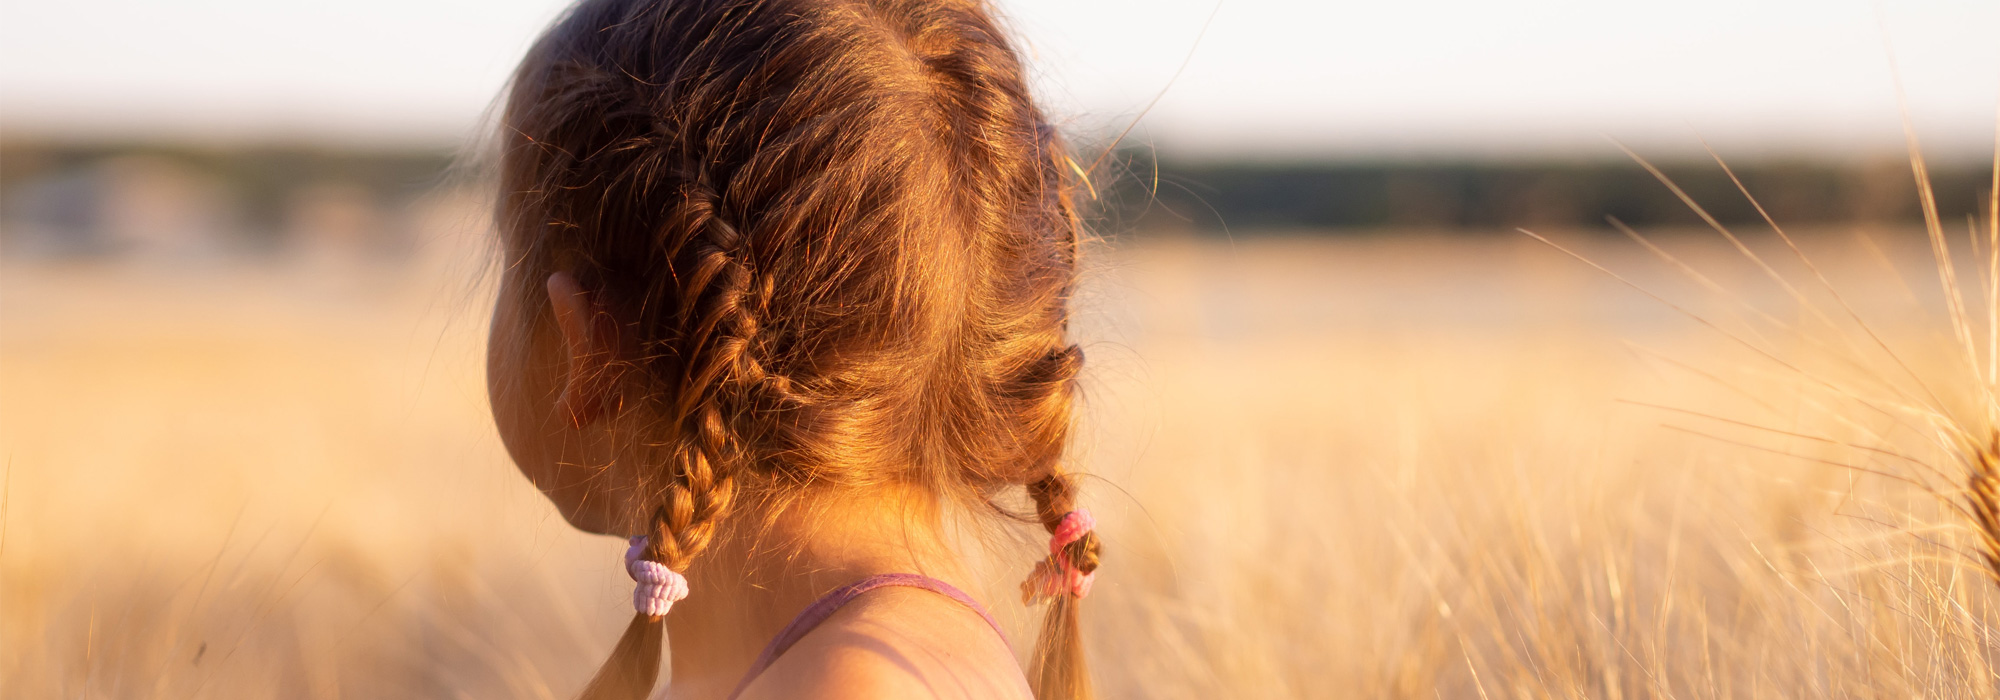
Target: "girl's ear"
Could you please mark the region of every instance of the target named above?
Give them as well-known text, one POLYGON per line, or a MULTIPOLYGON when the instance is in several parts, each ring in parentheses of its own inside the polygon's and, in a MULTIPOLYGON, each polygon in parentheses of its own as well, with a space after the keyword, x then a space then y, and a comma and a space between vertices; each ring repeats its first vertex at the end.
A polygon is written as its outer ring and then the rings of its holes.
POLYGON ((593 293, 587 290, 568 272, 557 271, 548 278, 546 286, 556 323, 563 340, 568 366, 556 407, 560 414, 569 416, 571 426, 579 430, 617 411, 619 403, 612 400, 617 388, 620 371, 618 324, 593 293))

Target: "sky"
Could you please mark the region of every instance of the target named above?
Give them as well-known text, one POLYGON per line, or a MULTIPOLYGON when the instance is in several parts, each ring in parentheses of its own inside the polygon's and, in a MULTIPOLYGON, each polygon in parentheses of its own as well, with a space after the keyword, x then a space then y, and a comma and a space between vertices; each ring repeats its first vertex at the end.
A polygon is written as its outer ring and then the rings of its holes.
MULTIPOLYGON (((996 5, 1022 42, 1043 100, 1078 135, 1101 138, 1137 121, 1130 140, 1184 155, 1285 160, 1333 156, 1441 158, 1616 154, 1615 140, 1641 149, 1688 150, 1705 139, 1732 154, 1872 154, 1902 150, 1898 76, 1916 132, 1937 157, 1991 158, 2000 98, 2000 0, 1515 0, 997 0, 996 5)), ((91 3, 9 0, 0 5, 0 136, 100 137, 414 145, 458 144, 478 127, 514 62, 563 4, 544 0, 344 0, 338 3, 259 0, 98 0, 91 3)))

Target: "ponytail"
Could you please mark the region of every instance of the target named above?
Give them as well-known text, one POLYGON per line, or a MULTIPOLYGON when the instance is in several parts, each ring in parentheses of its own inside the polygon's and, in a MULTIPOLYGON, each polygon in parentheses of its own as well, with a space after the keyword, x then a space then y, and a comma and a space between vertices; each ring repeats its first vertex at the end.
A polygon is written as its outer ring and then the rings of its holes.
POLYGON ((606 662, 581 693, 576 700, 642 700, 648 696, 658 677, 664 638, 664 618, 639 613, 635 615, 606 662))
POLYGON ((1030 668, 1029 679, 1037 700, 1090 700, 1092 693, 1085 657, 1081 643, 1079 624, 1080 597, 1063 595, 1049 602, 1030 668))

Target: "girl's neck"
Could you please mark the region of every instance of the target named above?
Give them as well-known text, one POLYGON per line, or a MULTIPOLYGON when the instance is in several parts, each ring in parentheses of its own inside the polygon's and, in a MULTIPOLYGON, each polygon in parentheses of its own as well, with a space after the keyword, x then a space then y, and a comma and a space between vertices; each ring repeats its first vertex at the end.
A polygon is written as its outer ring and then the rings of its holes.
POLYGON ((937 507, 916 491, 877 487, 864 494, 827 494, 791 500, 769 517, 744 512, 732 518, 688 572, 692 594, 667 617, 672 697, 678 700, 721 699, 731 691, 768 641, 818 598, 844 584, 883 573, 918 573, 950 581, 963 581, 963 562, 944 544, 937 507))

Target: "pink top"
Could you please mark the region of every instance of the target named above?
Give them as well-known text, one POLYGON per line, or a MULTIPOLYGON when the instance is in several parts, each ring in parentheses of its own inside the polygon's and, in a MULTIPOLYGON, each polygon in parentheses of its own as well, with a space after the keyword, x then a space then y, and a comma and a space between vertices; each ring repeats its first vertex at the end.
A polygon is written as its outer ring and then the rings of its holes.
POLYGON ((938 579, 912 573, 890 573, 876 575, 837 588, 814 602, 798 615, 767 645, 728 698, 734 700, 783 653, 845 605, 864 593, 878 588, 894 586, 918 588, 943 595, 961 603, 980 615, 1005 642, 1006 637, 999 624, 976 600, 958 589, 938 579))

